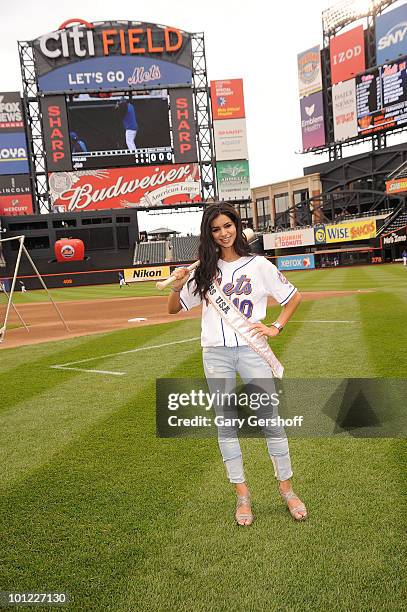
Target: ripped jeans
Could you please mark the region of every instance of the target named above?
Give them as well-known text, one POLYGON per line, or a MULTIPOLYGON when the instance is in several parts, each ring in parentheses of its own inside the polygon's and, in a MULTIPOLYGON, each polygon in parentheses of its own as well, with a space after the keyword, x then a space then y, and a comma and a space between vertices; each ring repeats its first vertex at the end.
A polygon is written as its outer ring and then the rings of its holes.
MULTIPOLYGON (((248 346, 241 346, 237 347, 203 347, 203 363, 210 393, 232 393, 235 388, 236 380, 236 373, 238 373, 245 384, 254 383, 258 389, 261 382, 261 391, 270 395, 276 392, 272 372, 269 365, 252 349, 248 346)), ((218 442, 229 481, 233 483, 244 483, 245 479, 241 449, 235 428, 224 426, 218 428, 218 442)), ((289 452, 287 436, 282 426, 263 428, 269 454, 273 464, 275 476, 278 480, 286 480, 292 477, 291 462, 289 452)), ((223 407, 215 404, 214 408, 217 415, 223 414, 223 407)))

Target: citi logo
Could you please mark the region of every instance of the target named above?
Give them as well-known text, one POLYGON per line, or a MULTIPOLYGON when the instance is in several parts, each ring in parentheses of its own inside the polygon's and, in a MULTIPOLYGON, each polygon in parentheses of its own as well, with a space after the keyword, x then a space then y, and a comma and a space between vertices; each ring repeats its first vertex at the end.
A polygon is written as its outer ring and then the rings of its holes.
POLYGON ((355 47, 349 48, 345 51, 342 51, 332 56, 332 61, 333 65, 337 65, 353 59, 361 55, 362 51, 361 45, 356 45, 355 47))
POLYGON ((405 21, 392 27, 384 36, 379 39, 378 45, 378 49, 381 50, 385 49, 393 45, 403 42, 407 32, 407 22, 405 21))

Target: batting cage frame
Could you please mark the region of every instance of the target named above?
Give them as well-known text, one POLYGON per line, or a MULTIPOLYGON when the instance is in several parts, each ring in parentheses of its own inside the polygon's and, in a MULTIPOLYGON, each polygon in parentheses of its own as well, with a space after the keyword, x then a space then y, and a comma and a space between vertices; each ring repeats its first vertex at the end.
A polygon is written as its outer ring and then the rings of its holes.
POLYGON ((0 245, 5 242, 15 241, 19 241, 19 247, 13 274, 10 291, 8 293, 3 285, 2 291, 7 296, 7 303, 5 315, 3 321, 0 321, 0 343, 4 341, 7 329, 7 326, 11 309, 14 311, 24 328, 29 332, 29 327, 16 307, 12 300, 17 280, 20 265, 23 254, 25 255, 35 274, 40 282, 57 314, 64 326, 67 332, 71 332, 58 306, 52 297, 43 279, 29 253, 24 244, 25 237, 24 235, 0 239, 0 245))

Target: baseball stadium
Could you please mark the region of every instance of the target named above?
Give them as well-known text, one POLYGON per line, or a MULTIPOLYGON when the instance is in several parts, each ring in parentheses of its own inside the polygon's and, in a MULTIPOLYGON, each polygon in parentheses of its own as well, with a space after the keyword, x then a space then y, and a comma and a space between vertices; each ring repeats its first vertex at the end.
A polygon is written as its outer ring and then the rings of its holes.
POLYGON ((302 155, 313 154, 314 163, 303 168, 303 175, 255 186, 249 177, 257 159, 247 151, 248 87, 242 77, 211 81, 206 62, 205 33, 141 21, 88 21, 69 18, 52 32, 16 43, 23 80, 20 91, 0 93, 0 447, 2 561, 0 563, 0 607, 47 609, 56 605, 69 610, 211 611, 404 610, 404 521, 406 446, 406 322, 407 319, 407 3, 400 0, 342 1, 322 13, 322 45, 297 50, 302 155), (263 262, 267 283, 280 287, 266 293, 264 326, 275 329, 268 339, 262 339, 284 370, 282 378, 272 368, 277 390, 288 398, 287 416, 297 415, 303 427, 291 427, 285 422, 293 467, 293 491, 278 493, 278 460, 263 435, 239 435, 251 495, 238 492, 245 481, 226 478, 229 462, 217 441, 220 432, 168 430, 162 389, 178 393, 211 381, 204 351, 220 346, 204 344, 205 313, 215 309, 212 289, 221 295, 223 347, 254 348, 226 313, 248 326, 253 305, 244 289, 255 273, 234 277, 244 257, 263 262), (221 275, 236 260, 231 284, 199 284, 199 270, 208 269, 204 240, 216 244, 221 275), (206 289, 196 309, 186 302, 188 278, 206 289), (178 219, 199 214, 202 232, 185 228, 178 219), (146 229, 143 214, 158 220, 154 229, 146 229), (228 324, 237 345, 226 344, 228 324), (237 238, 215 238, 235 230, 237 238), (254 512, 238 515, 239 505, 254 512))

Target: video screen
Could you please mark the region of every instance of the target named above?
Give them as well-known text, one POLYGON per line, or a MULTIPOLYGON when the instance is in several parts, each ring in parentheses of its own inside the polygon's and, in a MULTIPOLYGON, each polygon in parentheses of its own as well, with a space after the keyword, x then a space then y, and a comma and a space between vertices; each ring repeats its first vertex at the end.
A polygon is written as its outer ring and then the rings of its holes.
POLYGON ((166 90, 160 90, 159 95, 140 95, 136 97, 118 94, 104 94, 104 97, 93 97, 87 93, 74 96, 67 103, 67 109, 73 170, 80 170, 112 167, 174 163, 170 132, 168 98, 166 90))
POLYGON ((385 65, 372 71, 367 74, 358 76, 356 80, 358 127, 358 134, 364 136, 377 132, 407 125, 407 60, 385 65))

